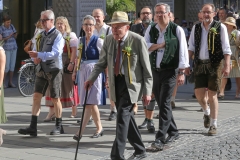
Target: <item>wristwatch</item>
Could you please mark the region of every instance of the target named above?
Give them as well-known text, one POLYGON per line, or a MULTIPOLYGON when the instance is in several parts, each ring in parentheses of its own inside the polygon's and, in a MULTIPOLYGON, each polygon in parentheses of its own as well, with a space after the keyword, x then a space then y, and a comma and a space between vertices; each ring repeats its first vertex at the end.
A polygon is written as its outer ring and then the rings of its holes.
POLYGON ((70 64, 74 65, 75 63, 74 62, 70 62, 70 64))
POLYGON ((179 76, 180 75, 184 75, 184 72, 182 71, 178 71, 179 76))

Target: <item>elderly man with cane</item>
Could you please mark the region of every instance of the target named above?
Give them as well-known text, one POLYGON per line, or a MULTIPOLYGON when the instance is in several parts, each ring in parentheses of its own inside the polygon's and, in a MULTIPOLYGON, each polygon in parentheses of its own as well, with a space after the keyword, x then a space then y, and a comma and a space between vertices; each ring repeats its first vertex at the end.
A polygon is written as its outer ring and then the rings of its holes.
POLYGON ((135 152, 129 159, 141 159, 146 157, 146 151, 139 131, 134 118, 133 105, 143 96, 144 105, 148 105, 151 99, 152 85, 152 78, 151 67, 149 61, 149 57, 146 43, 143 37, 130 31, 129 30, 129 24, 131 23, 128 19, 127 13, 119 11, 115 11, 110 23, 112 26, 112 35, 108 35, 105 39, 100 55, 100 57, 87 81, 85 83, 85 87, 91 87, 98 75, 108 67, 109 79, 109 85, 111 93, 111 98, 115 103, 117 108, 116 137, 112 147, 111 155, 111 159, 116 160, 120 160, 124 159, 124 151, 127 139, 134 148, 135 152))

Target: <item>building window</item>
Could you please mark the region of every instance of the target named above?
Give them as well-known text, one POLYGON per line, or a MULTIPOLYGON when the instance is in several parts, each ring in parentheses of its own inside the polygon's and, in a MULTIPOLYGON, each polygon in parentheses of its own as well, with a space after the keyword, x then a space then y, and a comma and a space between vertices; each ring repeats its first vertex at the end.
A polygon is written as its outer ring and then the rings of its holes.
POLYGON ((52 0, 46 0, 45 3, 46 9, 51 9, 52 11, 52 0))

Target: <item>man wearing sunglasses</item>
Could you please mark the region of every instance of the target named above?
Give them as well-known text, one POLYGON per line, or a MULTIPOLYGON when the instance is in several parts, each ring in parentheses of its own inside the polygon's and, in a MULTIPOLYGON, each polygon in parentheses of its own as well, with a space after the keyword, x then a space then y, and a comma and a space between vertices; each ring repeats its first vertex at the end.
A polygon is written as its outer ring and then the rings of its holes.
POLYGON ((33 60, 36 65, 37 63, 36 71, 36 75, 34 91, 33 100, 32 110, 32 114, 30 126, 24 129, 19 129, 18 132, 20 134, 33 136, 37 136, 37 120, 40 112, 41 100, 49 86, 50 96, 54 105, 54 107, 56 118, 56 122, 55 127, 50 133, 50 135, 58 135, 64 133, 62 125, 62 106, 60 100, 62 76, 62 55, 64 44, 64 40, 61 33, 55 28, 54 23, 55 18, 54 13, 50 10, 46 10, 41 13, 41 17, 40 21, 42 26, 45 30, 38 35, 36 39, 36 44, 33 49, 33 51, 29 51, 29 55, 33 60))
MULTIPOLYGON (((132 31, 142 36, 146 35, 145 34, 145 32, 149 25, 155 24, 152 21, 152 8, 149 6, 144 6, 140 11, 140 18, 142 21, 142 23, 136 24, 131 26, 131 31, 132 31)), ((143 129, 147 128, 150 133, 154 133, 155 131, 155 129, 153 121, 153 117, 154 113, 155 105, 156 102, 153 93, 152 95, 152 99, 149 105, 147 106, 143 106, 145 115, 145 118, 142 124, 138 126, 139 129, 143 129)))

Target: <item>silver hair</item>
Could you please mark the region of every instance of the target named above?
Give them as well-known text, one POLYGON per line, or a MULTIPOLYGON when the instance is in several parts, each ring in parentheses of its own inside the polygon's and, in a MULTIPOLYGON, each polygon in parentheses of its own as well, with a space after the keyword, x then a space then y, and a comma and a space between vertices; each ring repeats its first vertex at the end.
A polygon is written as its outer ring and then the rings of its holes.
POLYGON ((163 5, 164 7, 165 5, 166 12, 170 12, 170 5, 169 5, 165 3, 157 3, 154 8, 154 13, 156 11, 156 7, 159 6, 163 5))
POLYGON ((41 12, 41 16, 44 15, 46 15, 48 19, 52 19, 54 21, 55 20, 55 16, 53 11, 51 10, 46 10, 41 12))
POLYGON ((83 18, 82 23, 83 25, 84 23, 84 21, 88 19, 88 20, 92 20, 94 25, 96 25, 96 21, 94 17, 90 15, 87 15, 83 18))

